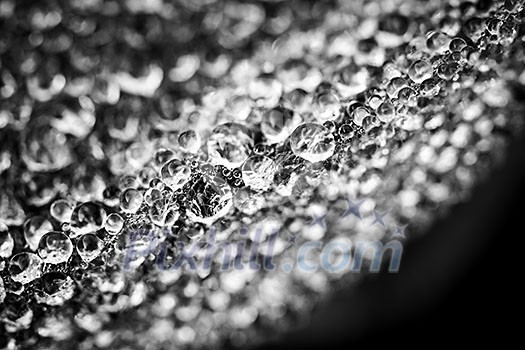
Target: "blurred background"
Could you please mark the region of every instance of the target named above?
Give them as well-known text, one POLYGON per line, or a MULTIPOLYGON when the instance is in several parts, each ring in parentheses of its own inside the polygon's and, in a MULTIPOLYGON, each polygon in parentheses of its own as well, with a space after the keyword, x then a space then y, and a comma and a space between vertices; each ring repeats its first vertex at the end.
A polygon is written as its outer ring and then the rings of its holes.
MULTIPOLYGON (((521 136, 511 144, 507 160, 476 188, 470 201, 454 207, 449 217, 440 221, 425 235, 406 244, 399 274, 383 273, 368 275, 357 288, 340 288, 331 299, 316 308, 311 319, 279 341, 272 342, 257 349, 275 349, 284 346, 303 347, 339 347, 417 345, 427 344, 448 346, 459 341, 465 341, 475 344, 493 341, 499 344, 518 338, 509 315, 518 313, 521 304, 519 296, 523 290, 518 281, 522 265, 522 228, 525 211, 525 136, 521 136)), ((518 97, 524 101, 525 94, 518 97)))

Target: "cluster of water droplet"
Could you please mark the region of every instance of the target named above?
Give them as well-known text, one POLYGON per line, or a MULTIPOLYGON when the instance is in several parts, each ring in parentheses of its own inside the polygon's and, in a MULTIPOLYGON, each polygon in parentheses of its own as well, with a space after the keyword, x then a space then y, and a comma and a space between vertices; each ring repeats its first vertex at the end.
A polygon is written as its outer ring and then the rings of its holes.
MULTIPOLYGON (((339 220, 347 198, 363 198, 362 215, 388 207, 392 224, 428 225, 438 205, 443 208, 463 198, 501 152, 510 134, 521 129, 523 108, 514 97, 524 86, 524 4, 513 0, 474 3, 468 2, 364 1, 292 2, 175 1, 73 2, 24 5, 0 0, 0 72, 0 305, 0 348, 57 348, 58 344, 74 344, 80 348, 206 346, 228 341, 237 346, 247 345, 276 329, 286 329, 294 313, 303 312, 341 276, 323 271, 311 273, 241 269, 221 272, 215 267, 205 271, 174 270, 160 271, 154 268, 155 252, 131 261, 132 271, 122 269, 127 251, 151 245, 152 236, 131 240, 129 234, 147 230, 168 245, 168 264, 181 253, 178 245, 204 240, 211 225, 217 229, 219 241, 236 242, 245 240, 242 230, 278 231, 274 253, 277 261, 294 257, 301 242, 345 236, 366 240, 389 239, 389 233, 353 217, 339 220), (323 214, 325 225, 311 226, 311 217, 323 214)), ((248 239, 249 248, 258 246, 248 239)))

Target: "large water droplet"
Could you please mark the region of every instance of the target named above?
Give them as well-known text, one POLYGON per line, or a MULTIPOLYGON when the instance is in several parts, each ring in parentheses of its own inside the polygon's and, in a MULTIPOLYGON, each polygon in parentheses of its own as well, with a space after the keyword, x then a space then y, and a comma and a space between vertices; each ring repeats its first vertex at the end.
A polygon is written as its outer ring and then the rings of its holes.
POLYGON ((15 255, 11 258, 8 269, 12 279, 16 282, 26 284, 40 277, 42 273, 42 266, 43 262, 36 254, 27 252, 23 252, 15 255))
POLYGON ((253 141, 248 130, 245 126, 235 123, 226 123, 216 127, 209 138, 207 144, 208 154, 212 162, 218 165, 222 165, 228 168, 234 168, 240 166, 247 158, 253 146, 253 141))
POLYGON ((325 160, 333 155, 335 148, 334 138, 327 128, 322 125, 315 123, 304 123, 296 128, 290 137, 290 144, 292 151, 295 155, 312 162, 317 162, 325 160))
POLYGON ((38 303, 42 303, 53 306, 63 305, 65 301, 69 300, 73 297, 75 289, 75 284, 72 278, 61 272, 49 272, 51 273, 44 274, 41 279, 42 283, 42 289, 36 290, 35 297, 38 303))
POLYGON ((46 234, 42 237, 38 246, 38 253, 39 255, 45 263, 55 264, 59 264, 68 261, 73 252, 73 245, 69 237, 68 237, 62 232, 53 231, 46 234))
POLYGON ((232 194, 230 186, 223 180, 217 177, 209 177, 202 175, 192 184, 188 198, 188 207, 187 214, 190 219, 196 222, 200 222, 206 224, 211 224, 219 218, 224 216, 230 211, 232 204, 232 194))
POLYGON ((248 186, 256 190, 267 190, 272 185, 274 176, 277 170, 276 163, 268 157, 261 155, 249 157, 244 163, 241 168, 243 181, 248 186))

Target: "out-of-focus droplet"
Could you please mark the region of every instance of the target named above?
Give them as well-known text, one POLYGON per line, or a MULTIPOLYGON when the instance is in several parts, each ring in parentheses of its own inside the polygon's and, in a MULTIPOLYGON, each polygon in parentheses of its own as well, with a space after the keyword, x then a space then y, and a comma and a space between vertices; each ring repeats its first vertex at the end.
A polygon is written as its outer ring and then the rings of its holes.
POLYGON ((280 107, 276 107, 276 108, 269 110, 264 113, 263 118, 261 124, 261 130, 262 132, 270 143, 278 143, 284 141, 288 137, 291 132, 291 128, 293 117, 293 112, 286 108, 280 107))
POLYGON ((201 146, 201 141, 199 135, 193 130, 188 130, 181 133, 178 138, 179 145, 186 151, 192 153, 197 153, 201 146))
POLYGON ((314 110, 317 117, 320 122, 323 122, 329 120, 335 120, 340 116, 341 108, 340 102, 338 97, 334 93, 330 92, 326 92, 318 95, 314 100, 314 110))
POLYGON ((11 258, 8 269, 9 273, 11 277, 14 281, 19 283, 26 284, 40 277, 42 273, 42 266, 43 262, 36 254, 27 252, 23 252, 15 255, 11 258))
POLYGON ((296 128, 290 137, 290 144, 292 151, 295 155, 305 159, 311 162, 317 162, 325 160, 332 156, 335 150, 335 143, 333 135, 322 125, 315 123, 304 123, 296 128))
POLYGON ((282 94, 283 88, 281 83, 277 79, 269 78, 264 78, 252 79, 249 84, 248 89, 249 95, 252 99, 256 101, 257 106, 264 108, 272 108, 277 105, 282 94))
POLYGON ((45 234, 53 230, 53 226, 49 220, 42 216, 36 216, 27 220, 24 224, 24 235, 25 239, 31 250, 35 251, 37 248, 41 238, 45 234))
POLYGON ((12 254, 14 247, 14 241, 12 235, 10 234, 8 226, 4 224, 4 223, 0 221, 0 258, 9 258, 12 254))
POLYGON ((73 252, 73 245, 69 237, 68 237, 62 232, 53 231, 45 234, 40 240, 38 247, 38 253, 39 255, 45 263, 54 264, 59 264, 68 261, 73 252))
POLYGON ((47 172, 59 170, 71 164, 73 160, 73 154, 71 149, 71 145, 67 140, 66 136, 54 128, 44 123, 40 123, 36 125, 28 126, 22 136, 22 158, 27 166, 31 171, 42 172, 47 172))
POLYGON ((273 182, 273 179, 277 169, 276 163, 268 157, 261 155, 256 155, 248 158, 243 164, 241 168, 243 181, 248 186, 256 190, 265 190, 269 189, 273 182))
POLYGON ((258 193, 252 190, 248 187, 243 187, 236 192, 233 198, 233 203, 235 207, 241 212, 247 215, 253 215, 263 208, 265 203, 265 199, 258 193))
POLYGON ((112 213, 107 216, 106 221, 104 225, 105 229, 109 234, 113 235, 117 235, 122 229, 124 225, 124 219, 117 213, 112 213))
POLYGON ((237 95, 239 96, 234 96, 228 100, 225 107, 223 112, 230 120, 235 121, 245 121, 250 114, 252 110, 252 100, 248 96, 242 95, 237 95))
POLYGON ((214 129, 207 142, 207 148, 209 157, 212 162, 218 165, 222 165, 228 168, 234 168, 240 166, 247 158, 253 147, 254 143, 247 128, 241 124, 233 123, 226 123, 218 126, 214 129))
POLYGON ((387 123, 393 120, 393 119, 395 115, 395 110, 393 104, 389 101, 385 101, 378 107, 377 112, 377 118, 381 121, 387 123))
POLYGON ((132 188, 128 188, 121 193, 120 198, 120 207, 123 212, 128 213, 136 213, 140 208, 142 204, 143 200, 143 194, 139 190, 132 188))
POLYGON ((200 59, 195 55, 183 55, 178 58, 175 66, 169 72, 169 78, 174 82, 184 82, 192 78, 198 70, 200 65, 200 59))
POLYGON ((172 159, 162 166, 160 173, 163 182, 174 190, 176 190, 182 187, 189 181, 191 173, 191 168, 178 159, 172 159))
POLYGON ((104 244, 102 240, 92 233, 88 233, 83 235, 78 239, 76 247, 78 253, 81 258, 84 262, 88 263, 98 257, 104 248, 104 244))
POLYGON ((71 217, 71 222, 73 234, 72 238, 76 237, 80 235, 92 232, 96 232, 98 230, 103 226, 106 219, 106 211, 99 205, 95 203, 91 202, 86 202, 77 206, 74 210, 71 217))
POLYGON ((139 77, 135 77, 127 72, 120 72, 115 75, 115 80, 119 85, 121 90, 130 94, 135 95, 149 97, 153 96, 160 85, 164 76, 162 68, 152 64, 144 69, 143 75, 139 77))

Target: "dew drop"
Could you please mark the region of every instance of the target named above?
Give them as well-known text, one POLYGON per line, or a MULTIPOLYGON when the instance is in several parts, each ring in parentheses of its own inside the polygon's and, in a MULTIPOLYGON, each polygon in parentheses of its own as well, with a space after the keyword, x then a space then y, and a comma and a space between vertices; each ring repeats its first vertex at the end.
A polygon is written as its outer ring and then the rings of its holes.
POLYGON ((24 236, 31 250, 35 251, 37 248, 41 238, 45 234, 53 230, 53 226, 49 220, 42 216, 36 216, 27 220, 24 224, 24 236))
POLYGON ((76 249, 79 255, 84 262, 88 263, 98 257, 104 248, 104 244, 102 240, 92 233, 88 233, 83 235, 79 238, 77 242, 76 249))
POLYGON ((110 234, 113 235, 117 235, 122 229, 124 225, 124 220, 120 214, 116 213, 110 213, 112 214, 108 215, 104 225, 105 230, 110 234))
POLYGON ((290 137, 290 144, 292 151, 295 155, 312 162, 317 162, 325 160, 332 156, 335 150, 335 144, 333 135, 329 133, 328 129, 321 125, 316 123, 304 123, 296 128, 290 137))
POLYGON ((176 190, 182 187, 189 181, 191 173, 190 167, 181 161, 177 159, 172 159, 162 166, 160 173, 163 182, 168 186, 174 190, 176 190))
POLYGON ((123 212, 132 214, 137 212, 140 208, 142 204, 143 200, 143 194, 139 190, 132 188, 128 188, 121 193, 120 198, 120 207, 123 212))
POLYGON ((54 264, 59 264, 68 261, 73 252, 73 245, 69 237, 68 237, 62 232, 53 231, 45 234, 40 240, 38 247, 38 253, 39 255, 45 263, 54 264))
POLYGON ((212 162, 218 165, 222 165, 228 168, 234 168, 240 166, 247 158, 253 147, 254 143, 247 128, 241 124, 233 123, 226 123, 216 127, 209 138, 207 144, 208 154, 212 162))
POLYGON ((13 280, 22 284, 26 284, 40 277, 42 273, 42 266, 43 262, 36 254, 27 252, 23 252, 15 255, 11 258, 9 265, 8 270, 13 280))

